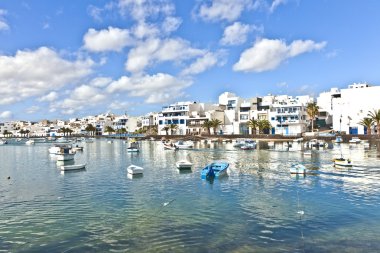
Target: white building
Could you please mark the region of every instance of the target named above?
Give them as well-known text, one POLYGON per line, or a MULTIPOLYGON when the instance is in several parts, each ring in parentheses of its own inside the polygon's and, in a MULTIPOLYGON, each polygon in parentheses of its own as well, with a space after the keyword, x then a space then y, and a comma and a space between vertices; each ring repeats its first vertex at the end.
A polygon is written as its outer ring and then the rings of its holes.
POLYGON ((237 96, 233 93, 227 92, 223 92, 219 97, 219 105, 223 107, 224 107, 224 121, 223 130, 222 130, 224 134, 239 134, 240 132, 239 112, 243 99, 237 96))
POLYGON ((272 134, 277 134, 295 136, 301 134, 306 131, 309 122, 306 111, 307 104, 313 102, 313 98, 309 96, 299 96, 293 97, 285 95, 276 96, 270 112, 270 122, 272 126, 272 134))
MULTIPOLYGON (((164 107, 163 108, 162 112, 158 114, 158 134, 166 135, 165 127, 172 125, 177 125, 177 129, 172 133, 175 134, 181 135, 190 134, 198 134, 202 131, 201 126, 205 120, 209 119, 205 112, 209 112, 208 115, 212 116, 214 111, 220 110, 219 105, 214 105, 202 103, 190 102, 178 102, 164 107)), ((172 132, 169 129, 168 133, 170 134, 172 132)))
POLYGON ((326 127, 332 126, 333 120, 333 110, 334 112, 333 103, 333 99, 341 96, 341 91, 337 88, 331 88, 329 92, 321 92, 317 98, 317 104, 319 108, 319 112, 317 124, 321 124, 321 126, 328 126, 326 127))
MULTIPOLYGON (((380 109, 380 86, 371 86, 367 84, 359 83, 360 84, 353 83, 355 84, 349 85, 347 89, 341 89, 341 95, 333 98, 332 102, 333 110, 333 129, 336 131, 343 131, 349 134, 365 134, 367 131, 364 126, 358 124, 363 118, 368 117, 368 112, 380 109)), ((376 127, 373 132, 371 133, 375 133, 376 127)))

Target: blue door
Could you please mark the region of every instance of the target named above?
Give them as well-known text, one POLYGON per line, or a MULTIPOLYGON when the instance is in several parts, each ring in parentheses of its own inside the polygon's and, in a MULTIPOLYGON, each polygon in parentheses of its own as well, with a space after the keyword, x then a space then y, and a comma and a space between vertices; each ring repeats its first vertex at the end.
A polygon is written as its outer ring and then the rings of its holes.
POLYGON ((367 127, 364 127, 364 134, 367 134, 367 127))
POLYGON ((285 127, 285 135, 288 135, 289 134, 289 130, 288 127, 285 127))
POLYGON ((356 127, 350 127, 349 130, 349 134, 356 135, 358 134, 358 128, 356 127))
POLYGON ((273 136, 275 133, 275 128, 271 128, 273 129, 271 131, 273 136))

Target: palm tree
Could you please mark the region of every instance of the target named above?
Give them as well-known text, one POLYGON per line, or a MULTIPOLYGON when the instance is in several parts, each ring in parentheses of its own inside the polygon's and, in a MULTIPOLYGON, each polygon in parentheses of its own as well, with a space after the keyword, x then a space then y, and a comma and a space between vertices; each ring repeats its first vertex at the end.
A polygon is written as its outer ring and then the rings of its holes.
POLYGON ((93 135, 94 135, 95 131, 96 133, 96 129, 92 124, 88 124, 85 129, 85 131, 92 133, 90 134, 93 135))
POLYGON ((212 122, 208 120, 207 120, 202 124, 202 128, 207 129, 209 136, 211 133, 211 131, 210 130, 212 126, 212 122))
POLYGON ((173 135, 173 131, 176 131, 178 129, 178 125, 174 124, 170 124, 169 127, 171 135, 173 135))
POLYGON ((367 128, 367 135, 371 135, 371 128, 374 122, 373 118, 370 118, 366 117, 362 119, 358 124, 359 124, 367 128))
POLYGON ((167 136, 168 134, 168 132, 170 128, 168 126, 164 126, 166 127, 163 127, 163 129, 166 133, 167 136))
POLYGON ((107 126, 104 132, 111 134, 112 133, 116 131, 111 127, 111 126, 107 126))
POLYGON ((306 108, 306 112, 309 117, 311 118, 312 128, 312 133, 314 130, 314 121, 319 112, 319 106, 315 103, 317 102, 312 102, 314 103, 308 103, 306 108))
POLYGON ((248 121, 247 126, 252 129, 251 132, 252 130, 252 134, 256 134, 257 129, 258 125, 258 121, 253 118, 252 119, 248 121))
POLYGON ((269 121, 267 120, 260 120, 256 123, 258 124, 259 132, 261 134, 263 134, 265 130, 267 130, 271 129, 272 126, 271 125, 269 121))
POLYGON ((377 133, 380 137, 380 110, 375 110, 374 108, 373 112, 369 112, 368 115, 369 117, 373 119, 374 123, 376 123, 377 131, 377 133))
POLYGON ((25 132, 22 128, 19 132, 22 138, 23 137, 24 137, 25 132))
POLYGON ((217 129, 222 123, 223 122, 218 119, 212 119, 211 122, 211 126, 212 126, 214 130, 214 134, 218 133, 217 132, 217 129))

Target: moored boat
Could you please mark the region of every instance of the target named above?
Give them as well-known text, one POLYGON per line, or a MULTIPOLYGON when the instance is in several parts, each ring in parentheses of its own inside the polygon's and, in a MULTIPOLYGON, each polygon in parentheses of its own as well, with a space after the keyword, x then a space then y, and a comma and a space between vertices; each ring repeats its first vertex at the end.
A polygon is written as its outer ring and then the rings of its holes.
POLYGON ((182 160, 177 162, 176 163, 176 167, 181 170, 182 169, 191 169, 193 164, 190 162, 186 160, 182 160))
POLYGON ((76 152, 71 149, 71 147, 61 147, 59 151, 55 154, 57 161, 64 161, 73 160, 76 152))
POLYGON ((34 145, 35 143, 35 141, 31 139, 28 140, 24 143, 27 145, 34 145))
POLYGON ((333 160, 334 164, 334 166, 338 166, 351 167, 353 166, 352 161, 350 159, 346 159, 342 157, 340 158, 336 158, 333 160))
POLYGON ((291 174, 306 174, 306 167, 304 165, 300 164, 296 164, 292 165, 289 169, 291 174))
POLYGON ((61 148, 72 148, 70 147, 72 146, 68 145, 60 144, 62 145, 56 144, 54 145, 48 149, 49 153, 52 154, 56 154, 60 153, 61 148))
POLYGON ((128 168, 127 166, 127 170, 128 174, 134 175, 143 174, 143 168, 132 164, 132 166, 131 164, 128 168))
POLYGON ((229 163, 222 161, 218 162, 214 162, 209 164, 204 168, 202 169, 201 174, 201 178, 203 179, 207 179, 218 178, 227 174, 227 168, 229 167, 229 163))
POLYGON ((127 149, 127 152, 137 152, 141 151, 139 149, 139 143, 136 141, 132 141, 127 149))
POLYGON ((192 141, 185 141, 179 140, 181 141, 177 141, 174 145, 180 149, 189 149, 193 148, 194 144, 192 141))
POLYGON ((77 170, 85 169, 86 165, 86 163, 82 164, 70 165, 63 165, 60 167, 62 171, 66 171, 77 170))
POLYGON ((361 139, 357 137, 352 137, 350 141, 349 139, 349 143, 352 144, 357 144, 361 143, 361 139))

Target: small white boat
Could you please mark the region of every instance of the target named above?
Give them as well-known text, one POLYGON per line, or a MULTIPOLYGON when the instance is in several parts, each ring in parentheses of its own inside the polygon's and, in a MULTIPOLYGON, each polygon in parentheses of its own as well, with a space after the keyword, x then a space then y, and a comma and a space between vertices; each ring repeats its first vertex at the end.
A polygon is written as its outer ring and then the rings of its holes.
POLYGON ((133 141, 133 143, 132 141, 127 149, 127 152, 137 152, 141 151, 139 149, 139 143, 135 141, 133 141))
POLYGON ((304 151, 303 155, 306 156, 311 156, 312 155, 312 151, 311 150, 308 150, 304 151))
POLYGON ((6 140, 0 140, 0 145, 4 145, 8 143, 6 140))
POLYGON ((173 144, 174 143, 169 142, 163 142, 163 146, 165 150, 176 150, 179 148, 177 147, 173 144))
POLYGON ((174 145, 180 149, 189 149, 193 148, 194 144, 192 141, 183 141, 179 140, 181 141, 177 141, 174 145))
POLYGON ((59 151, 55 154, 57 161, 66 161, 73 160, 76 152, 74 151, 69 147, 61 147, 59 151))
POLYGON ((61 171, 65 171, 78 170, 85 169, 86 165, 86 162, 85 164, 69 165, 62 165, 61 167, 61 171))
POLYGON ((300 164, 295 164, 291 166, 290 169, 289 168, 291 174, 306 174, 306 167, 304 165, 300 164))
POLYGON ((107 142, 108 144, 112 144, 113 142, 113 140, 108 140, 107 142))
POLYGON ((143 168, 135 165, 130 165, 131 166, 127 167, 127 170, 128 174, 136 175, 141 174, 143 174, 143 168))
POLYGON ((334 164, 334 166, 338 166, 351 167, 353 166, 352 161, 350 159, 346 159, 342 157, 340 158, 336 158, 333 160, 334 164))
POLYGON ((53 155, 60 153, 61 148, 71 148, 71 146, 69 145, 61 145, 57 144, 53 146, 48 149, 48 150, 50 154, 55 154, 53 155))
POLYGON ((71 149, 75 150, 73 151, 83 151, 83 146, 79 146, 77 145, 71 149))
POLYGON ((357 144, 361 143, 361 139, 357 137, 352 137, 351 141, 350 139, 349 142, 351 144, 357 144))
POLYGON ((34 145, 35 143, 35 141, 31 139, 27 141, 24 143, 27 145, 34 145))
POLYGON ((186 160, 182 160, 177 162, 176 163, 176 167, 181 170, 182 169, 191 169, 193 164, 190 162, 186 160))

